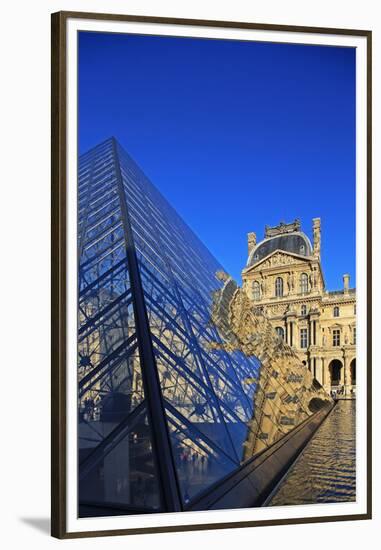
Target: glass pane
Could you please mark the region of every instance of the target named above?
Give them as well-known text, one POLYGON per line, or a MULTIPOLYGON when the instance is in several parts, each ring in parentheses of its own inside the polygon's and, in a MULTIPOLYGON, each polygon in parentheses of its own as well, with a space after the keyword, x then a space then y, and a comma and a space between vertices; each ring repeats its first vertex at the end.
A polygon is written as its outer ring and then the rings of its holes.
POLYGON ((79 502, 79 513, 80 517, 88 515, 103 515, 113 513, 137 513, 141 511, 157 511, 160 507, 159 485, 153 457, 150 428, 144 407, 140 405, 130 416, 122 422, 111 432, 107 442, 95 449, 80 465, 79 488, 80 497, 79 502))
MULTIPOLYGON (((218 448, 214 445, 210 438, 198 431, 199 424, 187 420, 179 414, 174 409, 167 406, 167 412, 172 445, 181 490, 184 504, 188 504, 194 497, 217 481, 237 468, 237 465, 218 448)), ((216 429, 216 424, 210 424, 211 432, 216 429)))

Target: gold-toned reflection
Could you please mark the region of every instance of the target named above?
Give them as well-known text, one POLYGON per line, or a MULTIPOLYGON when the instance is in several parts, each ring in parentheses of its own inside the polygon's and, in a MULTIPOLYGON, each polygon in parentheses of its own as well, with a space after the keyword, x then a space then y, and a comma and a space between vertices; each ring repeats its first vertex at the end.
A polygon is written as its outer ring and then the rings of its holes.
POLYGON ((244 291, 238 287, 234 280, 221 270, 215 276, 224 283, 221 290, 216 291, 213 298, 212 320, 219 329, 224 342, 214 342, 211 347, 215 349, 223 349, 230 352, 238 350, 250 357, 255 356, 261 363, 258 377, 244 380, 245 385, 255 384, 254 403, 254 413, 249 425, 248 436, 244 446, 243 460, 246 460, 278 440, 309 417, 315 412, 332 401, 321 385, 315 380, 306 365, 304 365, 296 353, 276 332, 260 307, 254 307, 244 291))

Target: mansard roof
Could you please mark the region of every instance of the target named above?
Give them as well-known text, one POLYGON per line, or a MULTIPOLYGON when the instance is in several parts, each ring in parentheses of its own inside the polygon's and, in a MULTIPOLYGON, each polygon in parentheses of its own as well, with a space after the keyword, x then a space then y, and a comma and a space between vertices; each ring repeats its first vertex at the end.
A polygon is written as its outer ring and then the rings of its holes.
POLYGON ((301 231, 292 231, 266 238, 257 244, 250 254, 247 263, 247 267, 250 267, 258 263, 263 259, 277 250, 284 251, 301 256, 310 257, 312 256, 312 246, 310 241, 306 234, 301 231))

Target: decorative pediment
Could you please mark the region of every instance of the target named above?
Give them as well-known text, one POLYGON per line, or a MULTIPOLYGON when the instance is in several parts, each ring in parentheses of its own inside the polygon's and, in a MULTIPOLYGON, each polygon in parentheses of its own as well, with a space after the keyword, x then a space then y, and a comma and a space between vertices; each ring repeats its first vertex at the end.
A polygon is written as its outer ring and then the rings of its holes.
POLYGON ((310 258, 303 256, 277 250, 272 253, 260 261, 244 271, 247 273, 254 270, 255 271, 274 267, 300 264, 302 262, 308 263, 310 260, 310 258))
POLYGON ((337 329, 342 330, 343 326, 344 325, 337 323, 336 323, 332 324, 332 325, 328 327, 328 331, 330 334, 333 330, 337 329))

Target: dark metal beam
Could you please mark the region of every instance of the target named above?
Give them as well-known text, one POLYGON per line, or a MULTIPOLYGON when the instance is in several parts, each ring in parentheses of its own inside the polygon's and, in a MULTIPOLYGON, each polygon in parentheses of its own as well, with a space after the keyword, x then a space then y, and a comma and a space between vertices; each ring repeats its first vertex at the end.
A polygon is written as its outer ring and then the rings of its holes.
POLYGON ((170 438, 160 386, 160 382, 155 361, 150 334, 148 318, 145 304, 143 290, 130 220, 123 182, 118 151, 117 141, 113 138, 113 151, 115 163, 116 177, 125 236, 125 244, 132 291, 136 328, 142 371, 142 376, 146 399, 148 416, 152 432, 152 443, 159 474, 165 509, 173 512, 182 510, 181 497, 171 445, 170 438))

